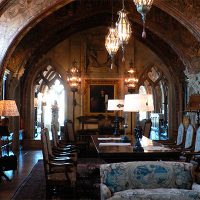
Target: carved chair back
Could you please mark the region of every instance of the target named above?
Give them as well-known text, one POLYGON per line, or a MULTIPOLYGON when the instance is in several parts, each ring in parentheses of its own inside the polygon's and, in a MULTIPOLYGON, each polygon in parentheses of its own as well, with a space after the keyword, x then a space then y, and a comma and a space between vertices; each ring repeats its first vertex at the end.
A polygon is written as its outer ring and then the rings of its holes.
POLYGON ((186 131, 186 135, 185 144, 184 148, 187 149, 192 147, 194 143, 195 136, 195 132, 194 128, 192 124, 190 124, 187 129, 186 131))
POLYGON ((180 123, 179 127, 178 128, 178 133, 177 138, 176 145, 182 145, 184 142, 185 129, 183 123, 180 123))
POLYGON ((196 134, 195 147, 194 152, 200 152, 200 126, 199 126, 196 132, 196 134))
POLYGON ((65 123, 65 130, 67 137, 70 143, 71 142, 75 142, 75 137, 73 127, 73 122, 71 120, 67 120, 65 123))
POLYGON ((52 138, 53 142, 53 146, 57 147, 59 143, 58 133, 55 125, 53 123, 51 126, 52 138))
POLYGON ((49 163, 49 158, 48 149, 47 145, 46 132, 48 132, 48 129, 47 128, 43 129, 42 128, 41 137, 42 149, 43 159, 44 165, 45 175, 46 177, 49 172, 50 171, 48 163, 49 163))

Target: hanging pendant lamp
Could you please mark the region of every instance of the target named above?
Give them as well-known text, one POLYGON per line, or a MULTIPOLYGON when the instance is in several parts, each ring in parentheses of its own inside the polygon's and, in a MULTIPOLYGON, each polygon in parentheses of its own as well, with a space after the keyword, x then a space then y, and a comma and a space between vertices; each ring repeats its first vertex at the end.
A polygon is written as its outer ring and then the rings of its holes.
POLYGON ((114 27, 113 20, 113 0, 112 3, 112 24, 110 28, 109 26, 109 30, 108 33, 105 38, 105 46, 111 58, 111 70, 113 67, 114 55, 116 54, 119 48, 119 41, 117 29, 114 27))
POLYGON ((138 82, 137 73, 135 67, 133 66, 133 62, 131 59, 130 63, 130 67, 128 71, 127 71, 125 75, 126 75, 126 77, 124 81, 125 85, 128 87, 128 91, 131 93, 133 93, 133 91, 134 91, 136 87, 138 82))
POLYGON ((153 3, 153 0, 133 0, 134 4, 135 3, 137 11, 142 15, 143 24, 143 28, 142 37, 145 38, 146 38, 145 23, 146 19, 146 15, 150 10, 153 3))
POLYGON ((122 48, 123 54, 123 62, 124 60, 124 56, 125 46, 128 42, 131 36, 132 31, 131 29, 131 25, 127 16, 128 12, 125 10, 124 5, 124 0, 122 2, 123 6, 122 10, 118 11, 118 13, 119 17, 117 22, 116 25, 117 30, 118 34, 119 41, 122 48))
POLYGON ((119 41, 117 31, 113 24, 111 25, 113 26, 109 27, 109 31, 105 39, 105 46, 108 52, 111 57, 111 70, 113 67, 113 60, 114 60, 113 58, 114 56, 117 52, 119 48, 119 41))

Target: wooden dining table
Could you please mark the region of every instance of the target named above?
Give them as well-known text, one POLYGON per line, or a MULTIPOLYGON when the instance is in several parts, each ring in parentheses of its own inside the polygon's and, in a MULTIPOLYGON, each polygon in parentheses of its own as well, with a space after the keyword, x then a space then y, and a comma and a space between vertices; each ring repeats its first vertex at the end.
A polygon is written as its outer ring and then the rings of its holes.
POLYGON ((179 160, 179 159, 181 152, 175 149, 173 149, 167 146, 165 146, 160 143, 154 141, 144 136, 140 139, 141 145, 143 147, 144 151, 138 151, 134 149, 135 139, 133 136, 129 136, 130 141, 128 142, 123 142, 121 136, 103 135, 92 135, 91 138, 98 154, 100 158, 101 158, 107 162, 115 162, 132 161, 153 160, 153 161, 157 160, 161 160, 170 161, 179 160))

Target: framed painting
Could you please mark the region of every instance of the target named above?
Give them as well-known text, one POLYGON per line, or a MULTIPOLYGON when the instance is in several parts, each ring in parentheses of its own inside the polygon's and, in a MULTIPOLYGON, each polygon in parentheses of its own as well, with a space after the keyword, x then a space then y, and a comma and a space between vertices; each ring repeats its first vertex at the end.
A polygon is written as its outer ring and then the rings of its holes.
POLYGON ((113 99, 117 98, 118 95, 117 90, 118 92, 119 82, 118 80, 103 80, 89 79, 85 81, 86 85, 85 84, 86 90, 84 101, 85 109, 84 107, 84 112, 87 116, 88 115, 105 114, 107 109, 107 105, 108 99, 113 99))

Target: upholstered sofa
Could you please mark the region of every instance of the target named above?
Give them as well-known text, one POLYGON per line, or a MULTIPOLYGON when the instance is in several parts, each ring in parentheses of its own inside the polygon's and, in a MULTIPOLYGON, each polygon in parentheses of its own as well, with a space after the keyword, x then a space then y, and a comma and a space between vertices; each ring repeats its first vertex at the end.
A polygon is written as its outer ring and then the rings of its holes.
POLYGON ((200 186, 195 181, 195 167, 191 163, 179 162, 155 161, 139 161, 137 162, 127 162, 107 164, 102 164, 100 167, 101 184, 100 188, 101 192, 101 200, 107 199, 112 200, 124 200, 126 199, 130 200, 134 199, 135 200, 200 200, 200 186))

